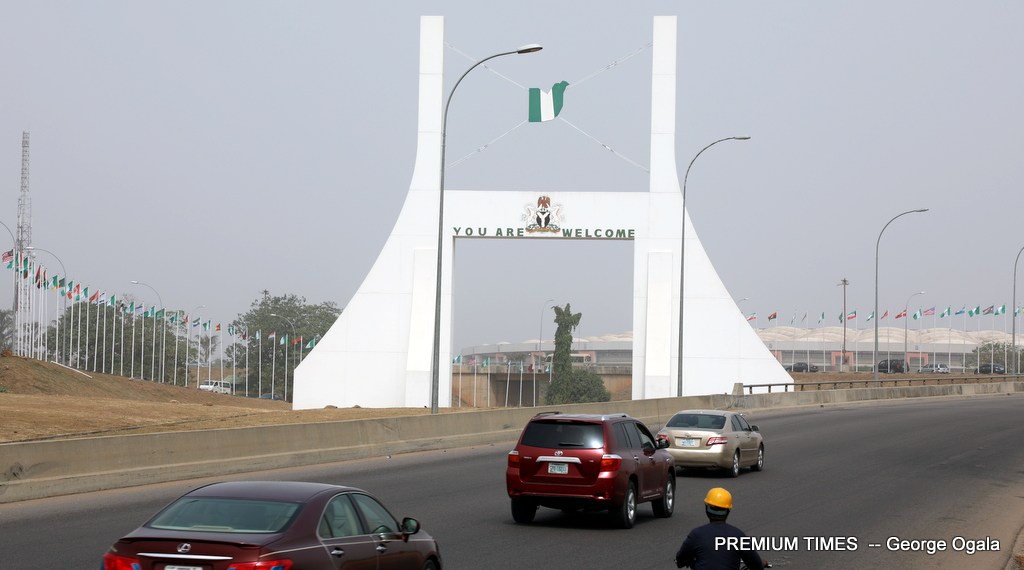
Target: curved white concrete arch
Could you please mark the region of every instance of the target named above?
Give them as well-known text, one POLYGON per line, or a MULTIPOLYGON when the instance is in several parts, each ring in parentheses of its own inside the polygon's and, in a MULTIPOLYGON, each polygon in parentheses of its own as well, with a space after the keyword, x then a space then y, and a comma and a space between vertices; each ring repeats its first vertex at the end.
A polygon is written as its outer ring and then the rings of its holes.
MULTIPOLYGON (((721 282, 686 215, 685 240, 681 240, 682 201, 675 159, 676 17, 654 18, 650 192, 446 191, 444 219, 448 238, 443 241, 439 407, 451 406, 452 256, 455 240, 498 236, 513 239, 595 239, 630 240, 634 243, 633 347, 633 399, 675 397, 677 389, 680 257, 680 241, 686 249, 683 395, 729 392, 734 382, 775 383, 792 381, 751 328, 721 282), (536 210, 546 204, 548 215, 537 225, 536 210), (563 226, 559 214, 571 213, 571 224, 563 226)), ((375 264, 342 314, 295 371, 294 409, 325 407, 421 407, 430 405, 430 389, 438 235, 437 213, 443 96, 443 17, 424 16, 421 20, 418 138, 416 159, 410 189, 396 224, 375 264)))

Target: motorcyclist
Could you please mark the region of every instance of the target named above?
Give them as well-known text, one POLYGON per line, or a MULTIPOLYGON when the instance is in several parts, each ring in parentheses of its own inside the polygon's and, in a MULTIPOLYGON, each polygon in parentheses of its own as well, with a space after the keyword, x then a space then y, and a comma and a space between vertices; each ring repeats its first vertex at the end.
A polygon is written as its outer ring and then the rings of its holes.
POLYGON ((694 570, 738 570, 741 560, 750 569, 771 567, 752 549, 741 550, 735 546, 722 545, 720 540, 716 546, 716 538, 745 537, 745 533, 735 526, 728 524, 726 520, 733 507, 732 495, 725 488, 717 487, 709 490, 704 500, 706 514, 709 520, 708 524, 694 528, 688 535, 675 555, 676 568, 690 567, 694 570))

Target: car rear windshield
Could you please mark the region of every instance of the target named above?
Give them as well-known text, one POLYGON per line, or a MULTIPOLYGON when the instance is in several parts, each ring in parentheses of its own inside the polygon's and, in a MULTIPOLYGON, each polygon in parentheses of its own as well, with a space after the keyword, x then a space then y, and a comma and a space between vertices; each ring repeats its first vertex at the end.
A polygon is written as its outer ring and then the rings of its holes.
POLYGON ((568 421, 564 420, 554 420, 552 421, 533 421, 527 425, 522 438, 522 443, 527 446, 547 448, 570 448, 591 449, 602 448, 604 444, 603 425, 598 423, 568 421))
POLYGON ((682 413, 674 415, 667 423, 665 427, 674 428, 689 428, 719 430, 725 426, 725 416, 709 414, 689 413, 682 413))
POLYGON ((184 497, 160 512, 147 526, 155 529, 235 533, 273 533, 280 532, 288 526, 299 509, 300 504, 288 502, 242 499, 214 498, 196 498, 184 497))

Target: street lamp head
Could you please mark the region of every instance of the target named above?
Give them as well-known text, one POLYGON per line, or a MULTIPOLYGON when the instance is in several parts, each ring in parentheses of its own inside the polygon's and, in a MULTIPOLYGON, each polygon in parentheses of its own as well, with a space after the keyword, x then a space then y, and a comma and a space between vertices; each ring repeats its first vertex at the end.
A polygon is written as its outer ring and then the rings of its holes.
POLYGON ((535 44, 528 44, 521 47, 516 50, 516 54, 524 54, 536 52, 542 50, 543 48, 541 45, 533 43, 535 44))
POLYGON ((742 136, 740 136, 732 137, 736 140, 750 140, 751 138, 750 136, 744 135, 742 136))
POLYGON ((930 211, 929 210, 928 208, 923 208, 925 209, 919 209, 913 211, 918 213, 930 211))
POLYGON ((139 284, 141 283, 137 280, 131 280, 130 282, 133 284, 139 284))

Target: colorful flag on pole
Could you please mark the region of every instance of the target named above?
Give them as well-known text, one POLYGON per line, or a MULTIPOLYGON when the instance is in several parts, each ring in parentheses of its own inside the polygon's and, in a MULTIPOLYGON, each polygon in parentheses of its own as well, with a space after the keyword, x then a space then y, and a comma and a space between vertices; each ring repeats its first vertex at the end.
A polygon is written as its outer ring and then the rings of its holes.
POLYGON ((268 334, 266 338, 269 340, 273 340, 276 339, 276 331, 268 334))
POLYGON ((912 318, 917 321, 922 315, 922 311, 919 309, 912 314, 912 318))
POLYGON ((824 321, 825 317, 825 313, 823 311, 819 317, 818 324, 820 324, 824 321))
POLYGON ((563 106, 563 97, 565 89, 569 85, 567 81, 562 81, 553 85, 550 91, 544 91, 539 88, 529 88, 529 122, 542 122, 551 120, 558 116, 563 106))
POLYGON ((847 320, 853 320, 857 318, 857 311, 855 310, 847 314, 847 320))
POLYGON ((255 335, 255 339, 257 340, 261 340, 261 332, 262 331, 258 330, 255 335))
POLYGON ((282 336, 279 342, 279 345, 283 346, 286 345, 286 344, 288 340, 288 335, 286 334, 282 336))
POLYGON ((462 356, 461 354, 452 359, 452 363, 455 364, 461 364, 462 362, 462 356))
POLYGON ((215 325, 215 331, 221 331, 221 323, 219 323, 215 325))
POLYGON ((314 348, 316 342, 316 338, 312 338, 305 346, 306 349, 310 349, 314 348))
POLYGON ((934 316, 935 314, 935 309, 936 309, 934 306, 923 311, 923 316, 934 316))
POLYGON ((907 310, 905 309, 901 311, 895 316, 896 319, 905 318, 907 315, 907 310))
POLYGON ((949 306, 941 312, 939 316, 941 318, 951 315, 951 307, 949 306))
POLYGON ((301 338, 303 337, 299 336, 291 341, 292 346, 293 345, 301 343, 303 339, 301 338))
POLYGON ((756 320, 756 312, 754 313, 752 313, 746 317, 747 322, 748 321, 751 321, 756 320))
POLYGON ((880 320, 881 320, 887 317, 889 313, 888 310, 885 310, 880 318, 880 320))
POLYGON ((772 312, 768 317, 769 322, 770 321, 773 320, 777 318, 777 310, 776 312, 772 312))
POLYGON ((213 321, 209 320, 203 323, 202 324, 202 330, 207 331, 209 331, 212 322, 213 321))
POLYGON ((155 311, 154 315, 155 317, 156 318, 164 318, 166 313, 164 308, 159 309, 161 310, 155 311))
POLYGON ((966 307, 964 306, 959 310, 954 313, 954 315, 961 315, 965 313, 966 311, 966 307))
POLYGON ((1 259, 3 263, 13 262, 14 258, 14 250, 13 249, 3 252, 1 259))
POLYGON ((983 310, 983 314, 991 314, 993 313, 995 308, 994 305, 988 307, 983 310))
POLYGON ((1006 308, 1005 304, 1004 304, 997 308, 996 308, 993 314, 998 315, 1007 313, 1006 312, 1006 308))
POLYGON ((866 319, 866 322, 868 322, 874 319, 874 311, 872 311, 866 319))

